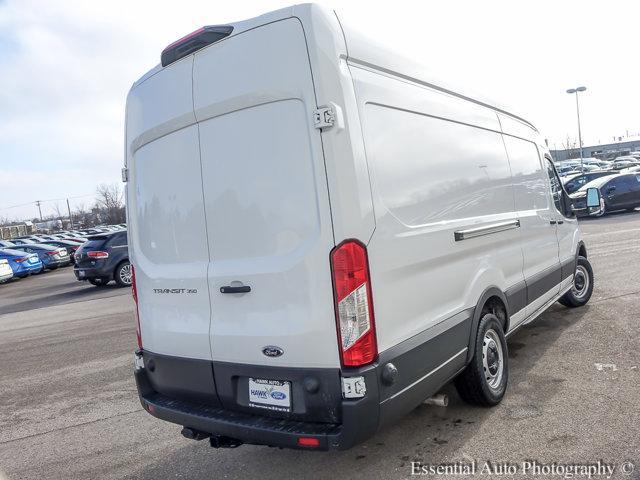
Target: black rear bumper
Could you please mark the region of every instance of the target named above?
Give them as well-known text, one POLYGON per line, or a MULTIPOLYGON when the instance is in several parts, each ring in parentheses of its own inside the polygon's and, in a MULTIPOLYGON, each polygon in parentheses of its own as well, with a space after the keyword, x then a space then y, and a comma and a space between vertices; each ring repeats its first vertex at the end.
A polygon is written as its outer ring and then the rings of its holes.
POLYGON ((434 329, 415 336, 381 353, 376 363, 358 369, 280 367, 219 362, 161 355, 146 351, 139 352, 135 377, 142 405, 151 415, 212 437, 221 436, 252 444, 320 450, 345 450, 370 438, 380 426, 388 424, 410 411, 438 390, 466 366, 473 309, 469 309, 438 325, 434 329), (276 412, 249 405, 248 377, 290 382, 292 403, 290 412, 276 412), (342 398, 342 380, 351 377, 364 377, 367 393, 361 398, 342 398), (301 447, 298 442, 301 437, 314 438, 319 442, 316 447, 301 447))
MULTIPOLYGON (((354 373, 365 377, 367 384, 367 395, 360 399, 331 398, 326 392, 336 386, 321 385, 333 376, 339 381, 338 371, 330 369, 307 369, 271 367, 267 373, 262 366, 256 366, 259 375, 268 378, 289 378, 292 382, 292 396, 297 407, 289 414, 242 406, 242 401, 233 404, 231 408, 225 408, 219 400, 217 393, 205 394, 211 388, 207 383, 205 365, 199 361, 175 359, 179 363, 179 367, 168 357, 143 352, 145 368, 135 370, 135 377, 141 402, 146 411, 157 418, 214 436, 224 436, 239 440, 243 443, 314 450, 347 449, 371 437, 378 428, 379 406, 375 365, 354 373), (321 384, 315 392, 304 391, 303 369, 307 374, 304 378, 319 378, 321 384), (302 437, 318 439, 319 445, 312 447, 299 446, 298 439, 302 437), (162 369, 183 372, 182 379, 156 375, 162 369), (316 421, 324 416, 335 421, 316 421), (321 404, 325 404, 324 415, 320 414, 321 404), (192 374, 185 372, 185 366, 192 374), (152 371, 148 368, 151 360, 152 371), (335 400, 340 404, 336 409, 335 400)), ((230 383, 237 387, 240 377, 234 376, 230 383)), ((238 371, 243 372, 249 365, 238 365, 238 371)))

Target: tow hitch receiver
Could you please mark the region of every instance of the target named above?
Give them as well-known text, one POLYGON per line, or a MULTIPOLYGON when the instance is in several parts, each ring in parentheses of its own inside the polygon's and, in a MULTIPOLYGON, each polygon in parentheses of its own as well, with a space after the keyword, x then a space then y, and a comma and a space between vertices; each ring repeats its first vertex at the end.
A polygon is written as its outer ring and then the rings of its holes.
POLYGON ((240 440, 224 436, 214 435, 210 437, 210 443, 211 447, 216 448, 234 448, 238 447, 244 443, 240 440))

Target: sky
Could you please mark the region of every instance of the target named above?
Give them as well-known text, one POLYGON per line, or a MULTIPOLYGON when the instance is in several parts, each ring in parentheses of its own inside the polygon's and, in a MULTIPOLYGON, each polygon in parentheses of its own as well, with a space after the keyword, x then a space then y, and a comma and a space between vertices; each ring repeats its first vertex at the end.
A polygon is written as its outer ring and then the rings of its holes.
MULTIPOLYGON (((171 42, 202 26, 244 20, 292 3, 275 0, 222 2, 208 1, 111 0, 107 2, 79 0, 0 0, 0 217, 12 219, 34 218, 38 212, 34 202, 41 199, 43 215, 53 214, 56 205, 63 207, 69 197, 72 208, 92 205, 97 184, 119 182, 124 150, 124 112, 126 93, 134 81, 159 62, 161 50, 171 42)), ((611 141, 614 137, 640 134, 640 37, 638 31, 640 1, 541 0, 519 1, 375 1, 345 0, 321 2, 335 8, 342 20, 424 64, 439 78, 450 78, 533 122, 554 149, 577 139, 575 98, 565 92, 569 87, 587 86, 580 103, 584 145, 611 141)))

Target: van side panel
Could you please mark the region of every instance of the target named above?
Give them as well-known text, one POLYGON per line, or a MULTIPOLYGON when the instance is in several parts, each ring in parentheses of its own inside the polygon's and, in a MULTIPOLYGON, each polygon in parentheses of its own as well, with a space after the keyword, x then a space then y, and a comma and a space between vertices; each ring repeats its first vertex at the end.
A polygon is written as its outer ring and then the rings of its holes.
MULTIPOLYGON (((456 232, 515 220, 514 201, 510 170, 496 116, 491 110, 416 84, 412 84, 382 73, 351 65, 363 125, 367 159, 371 170, 376 216, 376 230, 368 246, 371 269, 379 348, 383 351, 429 329, 469 308, 473 308, 486 288, 493 286, 504 292, 512 286, 523 285, 522 259, 517 228, 456 242, 456 232)), ((428 358, 428 364, 416 366, 416 374, 433 368, 458 354, 468 343, 469 335, 459 335, 438 358, 428 358)))
MULTIPOLYGON (((319 130, 313 127, 312 116, 316 107, 312 78, 303 30, 298 19, 288 19, 269 24, 226 39, 196 54, 194 66, 194 105, 199 124, 205 206, 210 255, 209 282, 212 309, 211 344, 213 359, 218 362, 304 367, 339 367, 329 254, 334 245, 326 177, 319 130), (249 285, 250 293, 226 294, 221 292, 222 286, 249 285), (271 345, 281 348, 285 353, 278 357, 267 357, 261 350, 271 345)), ((218 379, 223 369, 216 369, 216 382, 222 386, 233 378, 218 379)))
POLYGON ((317 4, 304 4, 294 6, 294 13, 303 21, 311 66, 314 76, 314 84, 318 106, 332 106, 336 111, 337 120, 333 127, 322 130, 321 135, 330 197, 332 205, 332 220, 336 245, 346 239, 357 239, 366 243, 374 232, 375 222, 368 167, 365 154, 362 130, 352 79, 347 62, 347 48, 342 29, 335 12, 317 4))
POLYGON ((209 258, 200 173, 200 157, 197 128, 194 123, 191 89, 192 58, 188 57, 178 62, 170 68, 162 70, 134 87, 128 97, 127 116, 127 163, 130 177, 127 186, 127 202, 130 257, 135 267, 143 348, 156 353, 211 361, 208 337, 210 313, 206 272, 209 258))
MULTIPOLYGON (((557 218, 551 206, 547 172, 543 165, 536 145, 530 141, 506 135, 504 139, 513 175, 517 215, 520 221, 520 242, 522 246, 524 275, 527 286, 527 302, 526 317, 559 293, 561 274, 558 253, 558 243, 555 232, 555 224, 551 223, 557 218)), ((524 317, 520 314, 510 325, 513 329, 524 317)))

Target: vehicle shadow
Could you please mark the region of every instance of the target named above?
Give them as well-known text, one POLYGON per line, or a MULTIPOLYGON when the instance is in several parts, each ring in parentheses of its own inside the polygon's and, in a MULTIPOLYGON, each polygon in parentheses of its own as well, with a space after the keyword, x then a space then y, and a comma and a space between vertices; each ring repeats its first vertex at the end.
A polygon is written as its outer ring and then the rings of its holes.
MULTIPOLYGON (((121 288, 114 284, 98 287, 89 284, 84 288, 76 288, 72 290, 64 291, 44 296, 40 296, 36 299, 32 298, 23 301, 0 306, 0 314, 6 314, 26 311, 53 306, 96 298, 102 298, 130 293, 130 289, 125 288, 121 288)), ((31 291, 35 294, 38 290, 42 290, 46 291, 47 286, 31 291)))
MULTIPOLYGON (((375 471, 380 478, 410 477, 412 461, 432 462, 471 461, 462 453, 477 450, 479 438, 488 434, 498 437, 504 434, 509 423, 516 439, 519 435, 514 427, 522 418, 537 417, 543 422, 547 407, 556 403, 563 390, 564 379, 534 373, 536 366, 567 329, 580 322, 589 311, 589 306, 571 310, 557 304, 530 325, 522 327, 508 342, 510 370, 509 387, 503 402, 495 408, 483 408, 466 405, 458 396, 452 383, 442 389, 450 398, 449 407, 420 406, 393 425, 380 431, 370 441, 343 452, 317 452, 286 450, 265 447, 245 446, 231 450, 212 450, 205 441, 189 445, 172 452, 159 462, 148 465, 131 478, 153 479, 184 476, 192 479, 217 477, 232 478, 250 478, 254 476, 264 479, 301 478, 370 478, 370 472, 375 471)), ((507 447, 511 458, 526 458, 529 453, 526 443, 515 441, 507 447)), ((554 439, 538 438, 538 442, 550 442, 554 439)))

